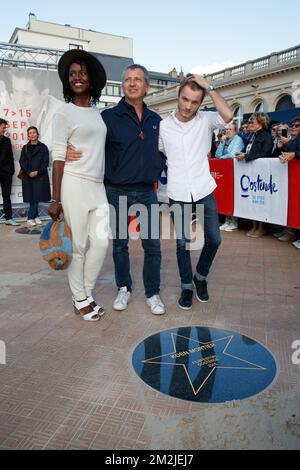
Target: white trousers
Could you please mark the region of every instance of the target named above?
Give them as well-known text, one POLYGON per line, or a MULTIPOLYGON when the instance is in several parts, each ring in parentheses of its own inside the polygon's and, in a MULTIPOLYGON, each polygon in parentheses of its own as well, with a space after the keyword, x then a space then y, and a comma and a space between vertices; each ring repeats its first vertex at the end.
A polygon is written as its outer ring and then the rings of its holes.
POLYGON ((109 209, 104 184, 91 181, 68 174, 63 175, 61 190, 61 199, 65 220, 71 226, 72 235, 73 257, 67 272, 71 291, 74 297, 78 301, 83 300, 92 295, 93 290, 104 261, 109 242, 109 209))

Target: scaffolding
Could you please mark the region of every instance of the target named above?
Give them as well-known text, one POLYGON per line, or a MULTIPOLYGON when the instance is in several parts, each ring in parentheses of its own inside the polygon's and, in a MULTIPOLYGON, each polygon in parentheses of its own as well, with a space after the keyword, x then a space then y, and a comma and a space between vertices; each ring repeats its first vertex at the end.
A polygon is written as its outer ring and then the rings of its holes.
POLYGON ((6 43, 0 42, 0 66, 11 66, 23 68, 33 68, 57 70, 57 65, 60 58, 64 53, 66 51, 56 49, 32 47, 33 46, 25 46, 17 44, 6 43))

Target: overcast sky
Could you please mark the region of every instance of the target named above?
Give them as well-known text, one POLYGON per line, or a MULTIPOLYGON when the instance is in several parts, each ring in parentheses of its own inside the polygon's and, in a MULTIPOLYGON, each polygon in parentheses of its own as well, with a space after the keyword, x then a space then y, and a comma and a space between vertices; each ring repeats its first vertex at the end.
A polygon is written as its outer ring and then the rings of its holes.
POLYGON ((191 0, 185 2, 181 0, 153 0, 149 1, 125 0, 99 1, 87 0, 82 1, 54 0, 47 2, 32 0, 22 1, 14 0, 15 2, 3 5, 0 20, 0 41, 8 42, 15 27, 26 28, 29 12, 35 13, 39 20, 65 24, 106 33, 132 37, 134 46, 134 60, 146 66, 150 71, 169 72, 175 66, 179 72, 181 65, 185 73, 192 71, 202 73, 212 72, 300 44, 300 4, 294 0, 252 0, 248 2, 233 0, 222 1, 218 0, 211 1, 191 0))

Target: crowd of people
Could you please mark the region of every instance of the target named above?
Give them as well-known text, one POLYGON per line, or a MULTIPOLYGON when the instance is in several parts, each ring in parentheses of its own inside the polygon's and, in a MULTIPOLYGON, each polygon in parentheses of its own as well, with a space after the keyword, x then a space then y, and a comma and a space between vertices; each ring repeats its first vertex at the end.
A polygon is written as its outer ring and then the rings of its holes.
MULTIPOLYGON (((235 158, 239 161, 249 162, 261 158, 278 158, 283 165, 294 159, 300 159, 300 117, 294 117, 290 123, 276 122, 269 123, 268 115, 261 113, 255 113, 248 119, 243 121, 239 130, 237 124, 231 123, 226 130, 218 134, 218 138, 214 143, 215 148, 214 153, 215 158, 226 159, 231 158, 235 158)), ((279 241, 291 241, 296 248, 300 248, 300 244, 299 231, 293 229, 288 227, 283 227, 273 234, 279 241)), ((245 234, 250 237, 259 238, 265 234, 265 227, 262 222, 252 221, 252 228, 245 234)), ((238 229, 238 220, 233 217, 226 217, 225 221, 219 229, 229 232, 238 229)))
MULTIPOLYGON (((168 172, 167 192, 177 238, 176 249, 181 288, 178 304, 183 311, 192 308, 194 292, 197 300, 204 303, 209 300, 207 278, 221 242, 220 230, 231 231, 238 228, 238 219, 231 217, 220 227, 214 192, 216 184, 210 173, 208 157, 214 133, 221 130, 215 149, 215 157, 220 159, 235 158, 239 161, 250 162, 258 158, 277 157, 283 164, 300 156, 300 118, 295 118, 289 126, 282 123, 272 124, 270 133, 268 116, 262 113, 254 113, 249 120, 243 122, 240 131, 233 121, 233 112, 217 90, 199 75, 189 75, 180 83, 177 108, 163 121, 158 114, 148 109, 144 100, 150 84, 148 71, 142 65, 134 64, 125 69, 122 80, 124 96, 115 107, 101 111, 96 107, 106 82, 106 73, 101 63, 90 53, 79 49, 67 51, 59 60, 58 71, 62 83, 65 102, 54 114, 52 132, 53 190, 51 199, 48 171, 49 155, 47 146, 39 140, 38 127, 30 126, 27 131, 28 143, 23 147, 20 160, 23 195, 24 202, 29 203, 27 226, 41 225, 38 209, 39 202, 50 202, 49 214, 55 222, 62 214, 72 230, 73 258, 67 273, 75 312, 87 321, 98 321, 104 313, 102 305, 93 298, 93 291, 108 248, 109 230, 113 232, 113 257, 117 295, 112 307, 118 311, 126 310, 131 299, 133 287, 130 273, 129 240, 130 212, 137 204, 145 208, 145 222, 148 227, 153 225, 153 209, 159 206, 154 184, 167 164, 168 172), (201 206, 203 210, 204 245, 193 273, 189 247, 190 237, 185 225, 191 226, 189 216, 194 209, 201 206), (206 93, 211 95, 216 111, 199 111, 206 93), (114 220, 109 213, 112 208, 115 214, 114 220), (179 207, 180 217, 174 216, 179 207)), ((161 249, 159 233, 155 236, 147 230, 140 235, 144 255, 143 278, 147 305, 154 315, 164 315, 166 308, 160 296, 161 249)), ((10 195, 14 164, 10 140, 4 136, 7 122, 0 118, 0 179, 6 223, 13 226, 19 224, 12 217, 10 195)), ((253 221, 248 236, 257 238, 265 234, 262 222, 253 221)), ((275 234, 279 240, 296 239, 296 233, 286 226, 280 233, 275 234)), ((300 249, 300 239, 294 245, 300 249)))

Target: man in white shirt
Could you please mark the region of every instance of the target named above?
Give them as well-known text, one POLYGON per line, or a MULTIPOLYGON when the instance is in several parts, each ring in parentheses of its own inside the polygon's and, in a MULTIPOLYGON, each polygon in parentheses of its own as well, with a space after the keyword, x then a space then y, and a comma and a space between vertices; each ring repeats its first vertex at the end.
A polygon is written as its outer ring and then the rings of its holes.
POLYGON ((168 183, 167 190, 170 201, 171 211, 173 206, 173 217, 177 239, 177 258, 181 282, 182 291, 178 304, 181 309, 188 310, 192 307, 193 289, 193 282, 196 289, 196 296, 199 302, 207 302, 209 298, 207 290, 207 277, 221 241, 217 208, 213 193, 216 187, 216 183, 210 173, 208 155, 211 145, 213 130, 224 128, 233 118, 233 112, 215 88, 208 83, 201 75, 190 75, 180 84, 178 98, 178 108, 160 123, 160 150, 167 156, 168 172, 168 183), (200 205, 204 208, 204 234, 205 242, 193 277, 190 253, 187 245, 190 240, 186 227, 191 225, 187 214, 191 214, 192 210, 187 210, 200 205), (206 92, 210 95, 218 112, 203 112, 199 110, 206 92), (181 217, 175 216, 178 212, 174 210, 176 203, 181 209, 181 217))

